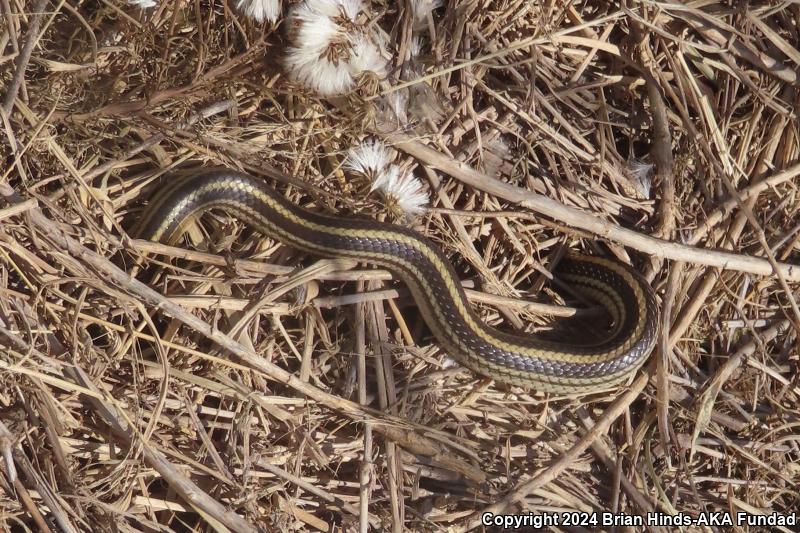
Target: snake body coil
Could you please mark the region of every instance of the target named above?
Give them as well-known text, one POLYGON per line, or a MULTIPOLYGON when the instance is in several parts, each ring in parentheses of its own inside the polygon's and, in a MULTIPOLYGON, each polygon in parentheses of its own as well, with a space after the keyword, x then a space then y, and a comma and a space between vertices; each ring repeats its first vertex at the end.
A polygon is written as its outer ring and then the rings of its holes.
POLYGON ((191 219, 210 209, 222 209, 263 233, 297 249, 322 257, 348 257, 384 267, 395 273, 408 285, 425 320, 443 349, 468 368, 499 381, 557 393, 586 393, 610 387, 626 379, 646 360, 654 345, 658 321, 658 308, 652 288, 635 270, 619 262, 598 257, 570 255, 559 263, 557 273, 560 278, 607 309, 614 321, 613 331, 605 341, 587 345, 557 342, 500 331, 483 323, 470 307, 453 267, 437 246, 416 232, 401 226, 373 221, 335 217, 314 213, 293 204, 261 181, 249 175, 228 171, 210 171, 179 180, 151 201, 135 233, 140 238, 174 244, 191 219))

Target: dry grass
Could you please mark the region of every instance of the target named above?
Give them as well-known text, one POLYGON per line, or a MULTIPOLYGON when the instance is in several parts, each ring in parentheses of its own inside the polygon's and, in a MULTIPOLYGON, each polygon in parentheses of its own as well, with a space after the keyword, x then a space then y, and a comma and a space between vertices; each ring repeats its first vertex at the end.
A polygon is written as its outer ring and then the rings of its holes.
MULTIPOLYGON (((5 204, 0 211, 1 448, 6 456, 0 494, 4 530, 64 531, 357 530, 464 530, 478 525, 483 510, 514 512, 586 511, 785 514, 800 508, 800 400, 797 290, 800 229, 798 94, 800 6, 790 4, 605 2, 451 1, 434 13, 435 40, 411 89, 412 110, 442 113, 402 134, 378 123, 377 94, 404 86, 397 77, 339 100, 320 100, 289 84, 279 70, 283 31, 254 26, 232 10, 234 3, 165 1, 149 14, 112 1, 44 2, 45 15, 34 18, 21 0, 0 0, 0 81, 5 204), (123 231, 172 170, 222 164, 268 178, 298 203, 327 211, 385 216, 381 203, 340 171, 343 152, 368 131, 391 141, 431 189, 432 206, 419 225, 452 257, 461 276, 483 287, 474 299, 485 321, 516 329, 547 322, 527 312, 524 299, 557 303, 543 273, 563 245, 629 258, 647 274, 662 297, 665 326, 649 367, 631 385, 607 394, 564 398, 495 384, 449 363, 425 332, 407 293, 384 272, 297 256, 224 217, 207 217, 180 249, 128 240, 123 231), (657 164, 649 195, 628 169, 635 159, 657 164), (122 248, 148 258, 136 283, 115 267, 132 268, 122 248)), ((372 2, 394 49, 408 48, 412 20, 395 2, 372 2)))

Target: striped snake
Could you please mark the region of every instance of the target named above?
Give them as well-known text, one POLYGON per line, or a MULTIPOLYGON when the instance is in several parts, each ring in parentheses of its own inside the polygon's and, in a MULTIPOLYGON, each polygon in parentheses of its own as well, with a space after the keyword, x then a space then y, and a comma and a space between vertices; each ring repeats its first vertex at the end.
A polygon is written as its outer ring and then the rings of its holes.
POLYGON ((317 256, 352 258, 386 268, 401 278, 409 288, 427 324, 443 349, 463 365, 478 373, 503 382, 555 393, 587 393, 609 388, 624 381, 645 362, 655 343, 659 312, 653 290, 638 272, 618 261, 599 257, 568 254, 558 265, 557 276, 575 290, 604 306, 614 321, 608 338, 592 343, 557 342, 526 335, 503 332, 483 323, 471 308, 453 267, 437 246, 419 233, 401 226, 369 220, 323 215, 298 207, 260 180, 246 174, 224 170, 205 172, 180 179, 152 199, 134 233, 137 237, 174 245, 191 220, 209 209, 221 209, 262 233, 292 247, 317 256))

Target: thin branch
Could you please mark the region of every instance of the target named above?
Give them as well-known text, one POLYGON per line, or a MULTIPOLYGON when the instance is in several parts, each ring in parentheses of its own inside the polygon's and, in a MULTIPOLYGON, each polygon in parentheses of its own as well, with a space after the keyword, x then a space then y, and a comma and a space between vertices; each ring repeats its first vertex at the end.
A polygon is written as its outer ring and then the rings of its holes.
POLYGON ((36 4, 32 6, 33 14, 26 36, 25 44, 16 59, 16 69, 5 95, 3 103, 3 109, 6 114, 10 114, 15 100, 24 79, 25 72, 34 48, 39 39, 39 32, 47 0, 38 0, 36 4))
MULTIPOLYGON (((693 247, 645 235, 606 221, 600 218, 547 197, 498 180, 482 173, 467 165, 439 152, 417 140, 404 134, 388 133, 382 135, 390 144, 429 165, 469 185, 510 202, 530 209, 548 217, 630 247, 644 253, 657 257, 745 272, 765 276, 772 276, 776 273, 769 261, 761 258, 728 252, 693 247)), ((786 280, 800 281, 800 266, 776 262, 776 267, 786 280)))

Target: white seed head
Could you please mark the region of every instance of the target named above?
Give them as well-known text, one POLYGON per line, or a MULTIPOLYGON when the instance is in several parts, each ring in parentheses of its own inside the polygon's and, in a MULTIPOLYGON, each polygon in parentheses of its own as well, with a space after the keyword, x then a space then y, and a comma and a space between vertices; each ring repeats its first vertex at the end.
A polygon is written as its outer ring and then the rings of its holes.
POLYGON ((398 90, 395 90, 382 97, 381 102, 386 108, 390 109, 399 124, 404 125, 408 123, 408 116, 407 112, 408 108, 409 91, 406 89, 402 89, 398 90))
POLYGON ((128 4, 134 6, 138 7, 142 9, 148 9, 157 6, 157 0, 128 0, 128 4))
POLYGON ((290 18, 296 30, 292 37, 293 45, 287 48, 285 63, 290 78, 323 96, 337 95, 349 92, 355 83, 348 64, 340 56, 341 50, 348 46, 345 30, 324 12, 331 5, 340 6, 335 0, 315 0, 296 5, 290 13, 290 18))
POLYGON ((349 65, 353 76, 357 77, 366 72, 371 72, 383 80, 387 75, 387 65, 388 61, 384 56, 380 48, 365 36, 361 35, 353 36, 349 65))
POLYGON ((652 176, 654 169, 654 164, 650 163, 647 163, 637 159, 632 159, 628 161, 627 168, 627 172, 630 178, 639 189, 645 198, 649 198, 652 184, 652 176))
POLYGON ((245 16, 254 20, 259 23, 266 21, 272 22, 276 22, 281 12, 281 0, 237 0, 237 8, 243 12, 245 16))
POLYGON ((293 37, 293 43, 296 48, 306 50, 320 54, 326 50, 333 43, 345 39, 345 31, 329 17, 316 11, 306 3, 295 6, 289 17, 297 27, 296 33, 293 37))
POLYGON ((291 46, 287 50, 285 64, 291 79, 322 95, 329 96, 350 92, 363 73, 371 73, 381 79, 386 77, 388 70, 388 59, 381 46, 375 42, 375 34, 368 35, 355 22, 364 7, 362 0, 307 0, 294 6, 289 14, 291 46), (353 24, 344 21, 348 18, 353 24))
POLYGON ((389 206, 396 205, 405 215, 414 215, 422 212, 429 200, 420 181, 407 170, 402 170, 396 165, 391 165, 378 175, 373 184, 371 190, 379 190, 384 196, 389 206))
POLYGON ((324 96, 340 95, 348 92, 352 89, 354 81, 346 64, 340 61, 336 61, 317 55, 310 59, 308 50, 292 48, 287 50, 286 64, 290 77, 295 81, 324 96))
MULTIPOLYGON (((380 176, 393 159, 393 155, 390 149, 383 143, 376 139, 366 139, 356 146, 350 149, 343 167, 369 177, 376 177, 380 176)), ((375 187, 373 183, 373 191, 375 187)))
POLYGON ((332 19, 343 16, 354 22, 363 8, 362 0, 306 0, 305 6, 319 14, 332 19))
POLYGON ((363 9, 363 4, 362 0, 339 0, 342 10, 347 17, 352 21, 356 20, 359 14, 363 9))
POLYGON ((411 5, 415 19, 419 22, 426 20, 429 14, 434 10, 442 6, 444 1, 440 0, 412 0, 411 5))

